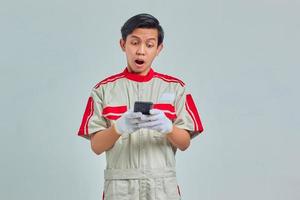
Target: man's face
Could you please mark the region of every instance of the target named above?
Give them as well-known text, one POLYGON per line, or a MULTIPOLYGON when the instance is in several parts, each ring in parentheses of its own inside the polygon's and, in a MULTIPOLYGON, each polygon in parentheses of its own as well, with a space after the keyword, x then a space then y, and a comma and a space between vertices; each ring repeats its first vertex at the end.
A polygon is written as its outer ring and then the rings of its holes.
POLYGON ((154 58, 158 55, 161 50, 163 46, 161 43, 158 47, 158 33, 157 29, 137 28, 132 33, 127 36, 126 41, 122 39, 120 41, 120 45, 122 49, 125 53, 127 58, 128 69, 130 72, 142 75, 146 75, 149 71, 153 62, 154 58))

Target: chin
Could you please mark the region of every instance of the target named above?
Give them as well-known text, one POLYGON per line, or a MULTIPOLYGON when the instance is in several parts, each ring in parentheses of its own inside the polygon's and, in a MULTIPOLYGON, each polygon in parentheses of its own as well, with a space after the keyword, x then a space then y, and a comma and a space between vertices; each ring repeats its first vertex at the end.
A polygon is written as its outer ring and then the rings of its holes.
POLYGON ((130 69, 132 70, 131 71, 134 73, 142 73, 148 70, 148 67, 134 67, 130 69))

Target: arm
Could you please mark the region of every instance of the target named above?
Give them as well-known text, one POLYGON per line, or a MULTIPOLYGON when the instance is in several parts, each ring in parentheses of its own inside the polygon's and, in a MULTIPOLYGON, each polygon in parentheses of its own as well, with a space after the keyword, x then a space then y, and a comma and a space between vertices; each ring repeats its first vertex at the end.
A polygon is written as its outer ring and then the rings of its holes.
POLYGON ((137 121, 138 123, 142 114, 143 113, 135 113, 131 110, 130 110, 125 113, 110 127, 106 129, 99 132, 97 132, 91 136, 91 147, 94 152, 98 155, 99 155, 105 151, 108 150, 113 147, 113 146, 120 136, 126 134, 124 135, 130 134, 137 130, 138 129, 137 125, 137 121))
POLYGON ((111 148, 118 139, 120 136, 116 131, 113 124, 113 126, 99 132, 94 133, 96 134, 91 135, 91 147, 94 153, 95 153, 98 155, 111 148), (101 133, 101 134, 98 133, 102 132, 101 133))
POLYGON ((189 147, 190 143, 190 136, 188 132, 186 130, 178 128, 179 127, 173 126, 173 128, 171 132, 166 135, 167 138, 172 145, 178 148, 182 151, 186 150, 189 147))
POLYGON ((141 121, 138 125, 139 128, 148 128, 154 130, 155 130, 166 136, 169 141, 174 146, 179 149, 183 151, 187 149, 189 147, 190 143, 190 135, 186 130, 179 128, 171 123, 173 122, 167 118, 163 111, 162 111, 158 109, 152 109, 149 111, 151 115, 143 115, 141 121))

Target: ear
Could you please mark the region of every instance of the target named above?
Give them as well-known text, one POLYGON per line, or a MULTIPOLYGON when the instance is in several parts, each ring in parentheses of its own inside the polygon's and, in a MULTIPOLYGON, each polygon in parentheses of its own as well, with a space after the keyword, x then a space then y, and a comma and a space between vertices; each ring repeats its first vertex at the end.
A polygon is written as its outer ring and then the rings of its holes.
POLYGON ((156 55, 157 57, 163 48, 163 43, 161 43, 158 47, 157 50, 156 55))
POLYGON ((122 39, 120 39, 119 44, 120 42, 120 46, 123 52, 124 51, 125 53, 125 41, 122 39))

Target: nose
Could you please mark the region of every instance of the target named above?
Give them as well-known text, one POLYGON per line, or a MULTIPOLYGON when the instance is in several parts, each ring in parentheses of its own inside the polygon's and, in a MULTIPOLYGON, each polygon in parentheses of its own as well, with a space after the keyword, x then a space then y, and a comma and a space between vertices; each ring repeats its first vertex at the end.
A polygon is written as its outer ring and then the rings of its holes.
POLYGON ((138 54, 136 55, 145 55, 145 45, 142 44, 140 45, 139 46, 136 53, 138 54))

